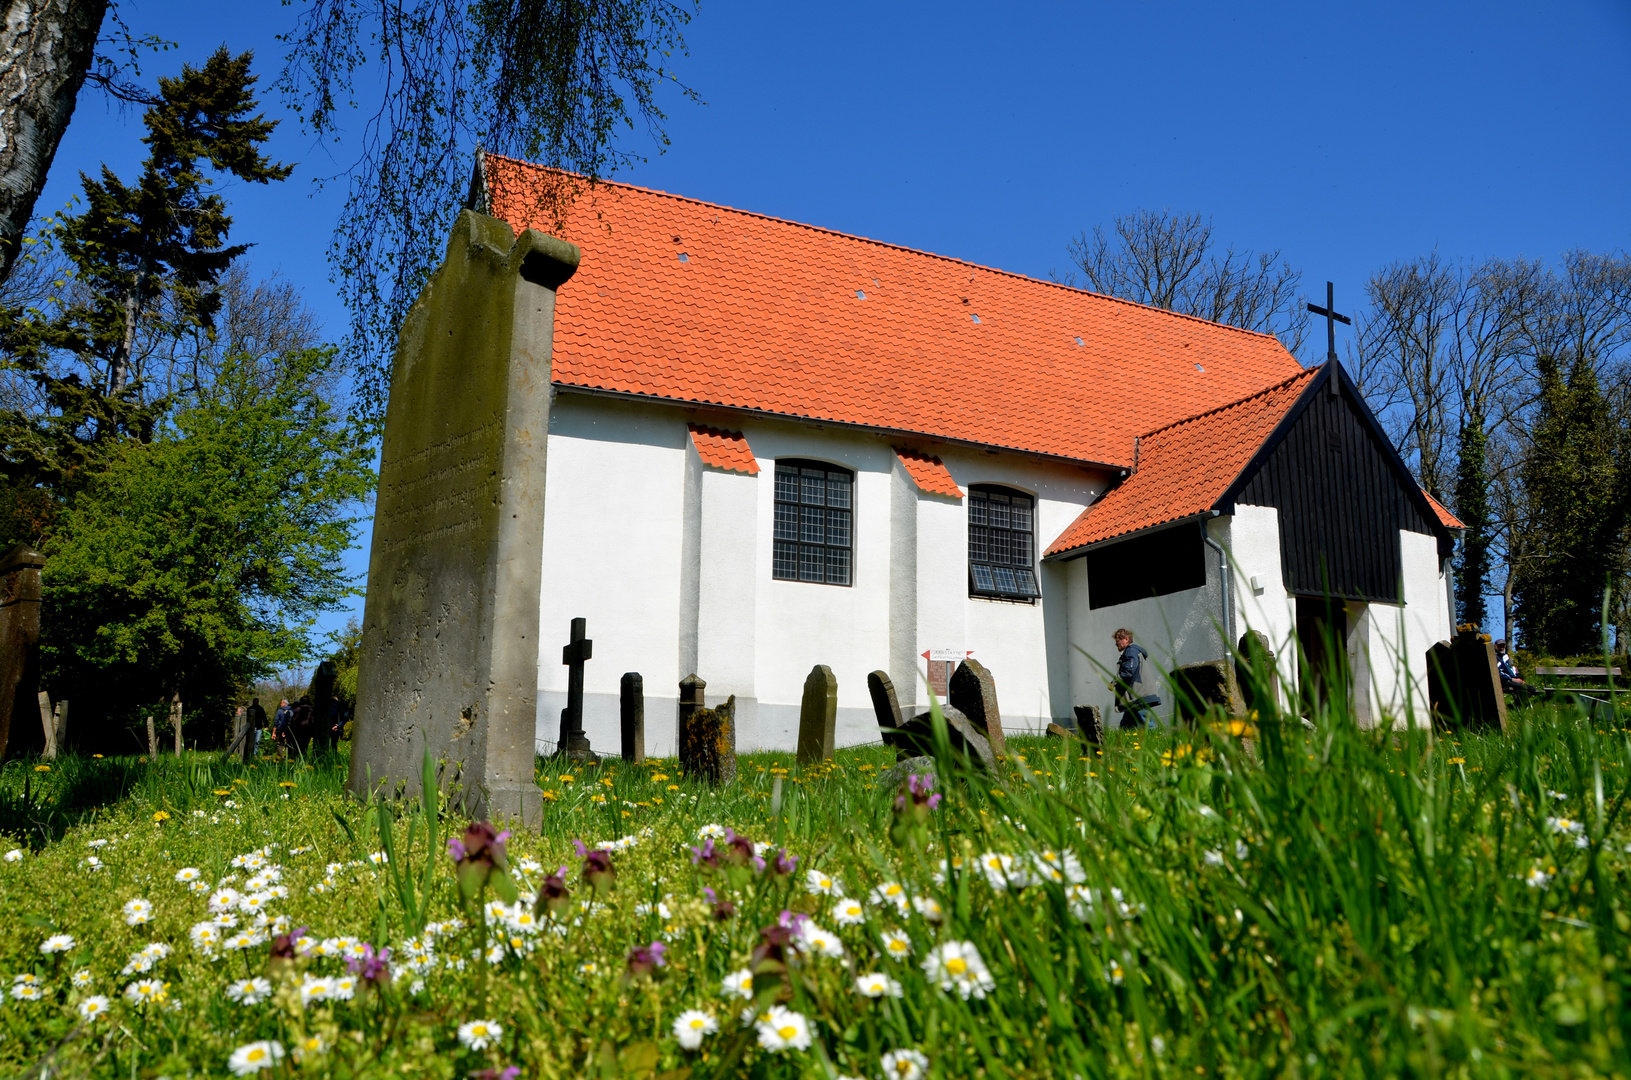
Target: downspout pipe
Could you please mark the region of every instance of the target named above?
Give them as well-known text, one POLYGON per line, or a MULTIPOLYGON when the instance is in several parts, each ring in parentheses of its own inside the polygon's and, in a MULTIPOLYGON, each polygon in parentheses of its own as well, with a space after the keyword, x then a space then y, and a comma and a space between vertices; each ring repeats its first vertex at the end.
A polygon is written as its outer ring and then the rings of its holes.
POLYGON ((1205 544, 1217 552, 1219 561, 1222 616, 1221 624, 1227 635, 1224 659, 1229 659, 1236 643, 1231 592, 1232 570, 1225 549, 1211 538, 1207 525, 1210 520, 1221 516, 1222 512, 1218 510, 1213 510, 1199 522, 1202 538, 1205 544))

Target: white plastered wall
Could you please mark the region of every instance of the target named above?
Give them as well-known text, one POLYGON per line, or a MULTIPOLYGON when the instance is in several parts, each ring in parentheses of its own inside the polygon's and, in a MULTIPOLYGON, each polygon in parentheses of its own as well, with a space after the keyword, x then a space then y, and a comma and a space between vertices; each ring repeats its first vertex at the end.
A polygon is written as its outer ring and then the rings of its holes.
MULTIPOLYGON (((619 681, 626 670, 643 674, 648 755, 675 753, 678 680, 694 671, 705 680, 709 705, 737 696, 739 750, 794 748, 803 683, 813 664, 827 664, 838 678, 837 743, 876 742, 879 735, 864 678, 873 669, 889 670, 907 710, 924 702, 922 650, 946 647, 970 649, 994 674, 1006 727, 1031 731, 1069 716, 1066 573, 1053 566, 1040 567, 1043 599, 1035 605, 971 599, 967 593, 967 528, 965 500, 922 493, 905 474, 888 437, 844 427, 738 415, 717 415, 669 405, 561 392, 552 409, 546 500, 538 733, 541 749, 552 749, 565 701, 567 669, 558 662, 571 617, 586 616, 595 654, 585 668, 585 731, 598 753, 618 752, 619 681), (774 461, 786 457, 815 459, 855 472, 852 585, 843 587, 773 580, 774 461), (685 425, 689 420, 742 431, 761 468, 754 476, 711 468, 700 462, 685 425)), ((1038 497, 1036 543, 1041 551, 1105 486, 1105 475, 1017 454, 925 448, 942 455, 957 484, 1001 483, 1038 497)))
POLYGON ((1361 620, 1350 616, 1349 650, 1355 676, 1354 694, 1357 718, 1362 724, 1375 725, 1386 721, 1427 725, 1427 650, 1438 641, 1450 638, 1453 628, 1444 566, 1440 563, 1436 536, 1400 531, 1403 605, 1365 603, 1361 620))
POLYGON ((1285 588, 1282 561, 1278 508, 1237 503, 1233 514, 1219 521, 1227 521, 1227 537, 1223 542, 1229 553, 1234 576, 1231 597, 1235 612, 1234 634, 1236 644, 1249 628, 1265 635, 1273 651, 1283 705, 1289 705, 1297 682, 1295 599, 1285 588))

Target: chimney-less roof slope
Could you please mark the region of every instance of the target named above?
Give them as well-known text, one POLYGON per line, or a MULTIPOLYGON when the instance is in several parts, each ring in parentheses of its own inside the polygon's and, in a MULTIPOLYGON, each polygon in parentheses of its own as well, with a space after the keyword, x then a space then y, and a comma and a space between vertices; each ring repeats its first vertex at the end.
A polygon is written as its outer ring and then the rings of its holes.
POLYGON ((534 165, 490 155, 484 160, 489 212, 519 231, 530 226, 574 242, 583 249, 582 265, 557 298, 553 381, 557 384, 848 424, 1106 464, 1131 465, 1134 435, 1241 398, 1302 370, 1274 338, 973 264, 610 181, 587 186, 560 211, 546 209, 539 200, 554 175, 534 165))

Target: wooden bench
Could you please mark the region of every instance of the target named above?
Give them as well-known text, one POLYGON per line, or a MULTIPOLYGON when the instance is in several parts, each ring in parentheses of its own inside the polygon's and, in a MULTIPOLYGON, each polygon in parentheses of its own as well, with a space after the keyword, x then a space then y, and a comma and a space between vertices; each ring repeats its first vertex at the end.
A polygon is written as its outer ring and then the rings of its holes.
MULTIPOLYGON (((1609 688, 1609 676, 1619 677, 1621 673, 1621 667, 1565 666, 1540 666, 1535 669, 1536 676, 1564 677, 1579 680, 1593 680, 1605 691, 1609 688)), ((1549 699, 1558 694, 1572 696, 1594 720, 1600 717, 1602 711, 1611 711, 1610 701, 1594 696, 1599 686, 1591 686, 1592 694, 1583 693, 1579 687, 1546 687, 1545 691, 1549 699)))
POLYGON ((1590 677, 1606 679, 1610 675, 1617 677, 1621 675, 1621 668, 1616 666, 1611 669, 1606 667, 1562 667, 1556 666, 1548 667, 1544 666, 1535 668, 1537 675, 1545 675, 1579 677, 1590 677))

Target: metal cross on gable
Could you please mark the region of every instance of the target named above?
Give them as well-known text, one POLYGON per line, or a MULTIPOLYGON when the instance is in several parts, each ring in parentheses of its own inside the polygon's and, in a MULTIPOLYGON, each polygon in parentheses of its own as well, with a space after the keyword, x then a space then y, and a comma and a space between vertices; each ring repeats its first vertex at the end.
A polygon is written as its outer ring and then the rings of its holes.
MULTIPOLYGON (((1306 305, 1309 311, 1326 319, 1328 331, 1328 346, 1327 363, 1333 365, 1337 363, 1334 329, 1335 323, 1339 321, 1345 325, 1352 325, 1351 319, 1347 316, 1337 313, 1334 306, 1334 284, 1328 280, 1326 304, 1323 308, 1310 302, 1306 305)), ((1336 394, 1336 371, 1334 366, 1329 376, 1332 395, 1336 394)))

